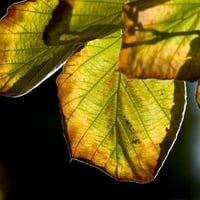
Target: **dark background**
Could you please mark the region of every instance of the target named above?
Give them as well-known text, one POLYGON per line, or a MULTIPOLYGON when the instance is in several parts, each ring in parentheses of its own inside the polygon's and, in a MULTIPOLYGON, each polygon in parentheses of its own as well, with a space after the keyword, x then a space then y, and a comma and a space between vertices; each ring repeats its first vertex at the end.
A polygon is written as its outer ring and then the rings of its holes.
MULTIPOLYGON (((57 95, 56 78, 59 72, 53 76, 31 92, 24 96, 17 98, 0 97, 0 165, 4 166, 4 173, 7 177, 9 187, 6 200, 27 199, 54 199, 59 200, 76 198, 91 199, 105 198, 140 199, 158 199, 181 200, 185 199, 194 200, 200 199, 200 167, 195 163, 200 157, 198 152, 198 148, 194 148, 197 142, 197 133, 200 133, 196 128, 200 118, 199 112, 194 103, 194 84, 189 84, 188 104, 184 121, 177 140, 164 165, 157 177, 153 182, 146 184, 139 184, 128 182, 121 182, 117 181, 95 168, 77 161, 70 162, 70 158, 65 139, 64 140, 57 95)), ((0 12, 1 16, 6 13, 6 8, 12 3, 17 1, 0 0, 0 12)))

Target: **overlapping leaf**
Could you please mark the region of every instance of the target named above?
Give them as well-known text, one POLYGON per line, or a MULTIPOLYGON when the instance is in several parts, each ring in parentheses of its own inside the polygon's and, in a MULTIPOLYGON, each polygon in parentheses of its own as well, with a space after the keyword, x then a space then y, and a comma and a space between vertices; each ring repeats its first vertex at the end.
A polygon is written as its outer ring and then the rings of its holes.
POLYGON ((96 0, 80 0, 76 1, 76 0, 70 1, 72 0, 60 0, 58 5, 53 12, 53 17, 48 25, 45 30, 46 39, 45 37, 46 43, 53 44, 64 43, 67 41, 72 40, 79 41, 83 42, 93 40, 91 39, 101 38, 115 31, 120 29, 122 26, 122 21, 121 17, 122 7, 124 0, 106 0, 102 1, 96 0))
POLYGON ((91 2, 86 0, 84 1, 56 0, 37 0, 35 1, 29 0, 27 1, 12 5, 9 9, 8 12, 0 22, 0 79, 0 93, 3 95, 14 96, 18 96, 26 93, 35 87, 47 78, 59 68, 72 54, 83 46, 86 41, 99 37, 102 37, 118 29, 122 22, 120 17, 121 15, 121 6, 122 0, 114 1, 108 1, 100 2, 95 0, 91 2))
POLYGON ((123 44, 120 56, 119 66, 119 70, 125 73, 128 77, 141 78, 176 79, 190 81, 197 81, 200 77, 200 72, 199 63, 200 59, 199 54, 200 47, 199 43, 200 25, 199 19, 200 3, 198 0, 165 0, 161 1, 155 1, 149 6, 144 2, 141 1, 129 3, 124 5, 124 10, 123 12, 125 27, 123 39, 123 44))
POLYGON ((185 102, 184 93, 184 82, 149 80, 128 80, 121 74, 116 71, 117 63, 121 42, 121 34, 117 32, 102 39, 89 42, 87 46, 73 56, 67 63, 57 80, 60 103, 64 119, 66 137, 69 144, 72 159, 79 159, 98 167, 112 176, 117 179, 138 182, 147 182, 154 179, 166 157, 169 150, 176 138, 182 120, 185 102))
MULTIPOLYGON (((1 95, 16 96, 23 95, 35 87, 57 70, 70 58, 61 74, 58 78, 58 88, 61 107, 66 128, 66 135, 72 158, 84 160, 100 168, 117 179, 139 182, 146 182, 154 179, 166 157, 176 138, 184 112, 185 99, 183 82, 146 80, 128 80, 116 70, 118 65, 118 58, 121 41, 121 32, 122 24, 121 13, 123 0, 106 0, 102 1, 78 0, 29 0, 10 7, 7 14, 0 22, 0 91, 1 95), (78 50, 83 49, 71 58, 70 57, 78 50)), ((154 8, 158 1, 145 2, 139 1, 125 5, 126 13, 133 15, 129 8, 135 10, 134 4, 140 7, 141 14, 148 8, 154 8)), ((143 38, 150 37, 150 42, 154 41, 154 36, 160 32, 145 29, 143 38)), ((162 5, 168 5, 168 0, 161 0, 162 5)), ((170 39, 167 32, 164 39, 170 39)), ((132 23, 133 18, 128 18, 128 22, 132 23)), ((129 56, 130 50, 132 55, 132 49, 127 48, 129 56)), ((126 59, 122 51, 121 58, 126 59)), ((138 17, 137 13, 131 17, 138 17)))

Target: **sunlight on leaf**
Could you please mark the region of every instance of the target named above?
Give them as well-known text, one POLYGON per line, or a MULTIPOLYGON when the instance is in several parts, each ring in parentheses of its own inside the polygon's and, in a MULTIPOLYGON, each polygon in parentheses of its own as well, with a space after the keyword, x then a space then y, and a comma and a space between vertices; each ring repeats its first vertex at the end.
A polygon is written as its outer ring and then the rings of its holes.
POLYGON ((46 28, 44 33, 45 37, 44 39, 47 44, 52 44, 64 43, 68 40, 87 41, 98 38, 101 38, 120 29, 122 26, 122 21, 121 17, 122 7, 124 0, 106 0, 102 1, 96 0, 80 0, 76 1, 66 0, 60 0, 59 6, 57 6, 53 13, 53 16, 50 22, 46 28))
MULTIPOLYGON (((194 0, 190 1, 186 0, 171 0, 155 1, 148 2, 140 1, 124 4, 123 10, 124 30, 122 47, 119 58, 118 70, 130 78, 140 78, 173 79, 189 81, 197 81, 200 77, 200 70, 199 66, 200 60, 200 24, 199 20, 200 4, 199 0, 194 0)), ((196 92, 196 101, 198 106, 200 105, 199 90, 197 87, 196 92)))
POLYGON ((123 72, 130 78, 147 78, 170 79, 175 79, 189 81, 197 81, 200 77, 200 70, 199 66, 200 56, 200 40, 199 36, 200 32, 200 24, 199 20, 200 4, 199 0, 194 0, 190 1, 186 0, 171 0, 169 1, 154 1, 154 4, 148 7, 145 2, 135 2, 124 4, 123 12, 124 26, 125 26, 124 30, 122 47, 119 60, 119 71, 123 72))
POLYGON ((40 1, 28 1, 12 5, 8 10, 7 14, 0 20, 0 39, 1 43, 0 50, 0 93, 3 95, 14 96, 18 96, 26 93, 35 87, 41 82, 47 78, 60 67, 61 64, 76 50, 80 48, 80 44, 69 44, 57 47, 49 47, 45 45, 42 38, 45 27, 48 23, 52 16, 53 9, 58 5, 58 0, 54 0, 48 1, 42 0, 40 1))
POLYGON ((84 0, 80 1, 60 0, 38 0, 34 1, 30 0, 29 1, 17 3, 10 6, 6 15, 0 20, 0 39, 1 43, 0 52, 0 94, 10 96, 19 96, 25 94, 37 86, 60 68, 72 54, 84 46, 84 43, 90 40, 103 37, 117 30, 119 30, 122 25, 121 15, 122 5, 122 0, 105 1, 101 2, 95 0, 91 1, 84 0))
MULTIPOLYGON (((175 22, 171 19, 177 7, 171 5, 175 2, 181 3, 177 0, 148 1, 144 4, 140 1, 125 4, 124 9, 125 31, 123 38, 123 46, 120 53, 120 48, 122 43, 120 30, 123 26, 121 15, 124 0, 106 0, 102 1, 96 0, 29 0, 10 6, 7 13, 0 21, 0 95, 19 96, 25 94, 37 86, 63 66, 67 62, 61 73, 57 79, 58 93, 65 129, 65 133, 72 159, 82 160, 102 170, 116 179, 145 183, 155 178, 175 141, 184 115, 185 103, 185 85, 183 81, 135 80, 130 80, 119 71, 131 76, 132 69, 128 64, 132 65, 132 61, 147 65, 154 63, 153 70, 164 57, 163 68, 169 58, 174 59, 173 70, 176 65, 180 66, 186 61, 197 60, 199 45, 195 43, 197 32, 187 32, 190 21, 183 28, 182 19, 186 21, 199 10, 195 9, 191 15, 183 16, 175 22), (160 15, 160 10, 166 14, 155 22, 151 14, 151 9, 160 15), (138 55, 132 58, 141 48, 145 49, 138 55), (184 44, 184 49, 179 48, 180 44, 184 44), (185 41, 186 35, 191 45, 185 41), (164 21, 173 21, 170 25, 164 21), (190 54, 186 55, 190 49, 190 54), (150 46, 154 43, 155 47, 150 46)), ((187 13, 187 8, 183 6, 183 10, 187 13)), ((170 70, 169 76, 175 76, 170 70)), ((182 74, 178 67, 177 73, 182 74)))
POLYGON ((185 87, 183 82, 176 81, 142 80, 128 80, 123 75, 116 71, 117 63, 121 42, 121 35, 119 31, 102 39, 94 40, 88 43, 86 47, 69 59, 62 72, 57 79, 58 91, 65 129, 65 133, 72 159, 82 160, 102 170, 117 179, 143 183, 149 182, 154 179, 167 156, 176 138, 183 118, 185 105, 185 87))

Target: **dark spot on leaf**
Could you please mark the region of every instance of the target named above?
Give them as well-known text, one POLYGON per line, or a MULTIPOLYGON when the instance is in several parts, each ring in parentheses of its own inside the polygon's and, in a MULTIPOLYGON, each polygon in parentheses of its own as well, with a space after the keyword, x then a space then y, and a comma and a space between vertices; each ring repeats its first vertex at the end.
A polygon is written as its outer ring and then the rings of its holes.
POLYGON ((140 140, 136 135, 132 141, 132 143, 136 144, 140 144, 142 142, 140 140))
POLYGON ((59 4, 58 5, 54 10, 52 14, 52 17, 49 23, 45 28, 43 35, 43 39, 46 45, 53 45, 58 43, 60 35, 63 33, 67 32, 69 28, 69 24, 72 14, 72 7, 67 1, 63 0, 59 0, 59 4))

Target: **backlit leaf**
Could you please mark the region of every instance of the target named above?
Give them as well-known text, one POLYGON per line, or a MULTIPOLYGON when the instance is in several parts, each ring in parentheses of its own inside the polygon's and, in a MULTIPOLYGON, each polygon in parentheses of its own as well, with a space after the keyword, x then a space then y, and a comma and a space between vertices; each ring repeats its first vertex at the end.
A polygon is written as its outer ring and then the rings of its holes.
POLYGON ((94 40, 88 43, 84 48, 69 59, 62 72, 57 78, 58 91, 65 129, 65 133, 72 159, 76 159, 84 161, 102 170, 118 180, 126 180, 143 183, 153 180, 161 167, 177 136, 184 112, 185 98, 184 93, 185 87, 183 82, 168 80, 169 81, 149 80, 127 80, 124 75, 116 71, 121 42, 121 35, 118 31, 113 34, 101 39, 94 40))
POLYGON ((106 0, 102 1, 96 0, 60 0, 59 6, 56 7, 53 13, 53 16, 50 22, 46 28, 44 34, 45 35, 44 39, 47 44, 53 44, 64 43, 69 40, 84 41, 89 41, 93 39, 100 38, 104 37, 104 36, 114 32, 114 31, 119 30, 122 26, 122 21, 121 17, 122 7, 124 0, 106 0))
POLYGON ((200 32, 200 22, 199 20, 200 4, 199 0, 164 0, 160 1, 156 0, 147 2, 138 0, 140 1, 125 4, 123 9, 124 29, 122 49, 120 53, 119 66, 119 71, 123 72, 130 78, 147 78, 170 79, 175 79, 189 81, 197 81, 200 77, 200 70, 199 66, 200 56, 200 40, 199 36, 200 32))
POLYGON ((12 5, 8 10, 7 14, 0 22, 0 43, 1 41, 0 50, 0 91, 2 95, 16 96, 24 94, 36 86, 58 69, 61 64, 76 50, 80 48, 80 44, 68 44, 64 46, 54 47, 53 48, 45 45, 42 38, 45 27, 48 23, 52 16, 53 9, 58 5, 58 0, 53 0, 49 1, 43 0, 38 1, 28 1, 12 5))
POLYGON ((84 43, 92 39, 100 38, 115 31, 121 27, 122 22, 121 18, 122 0, 110 1, 106 0, 102 2, 95 0, 91 1, 83 0, 76 1, 68 0, 29 0, 10 6, 7 13, 1 20, 0 25, 0 94, 10 96, 18 96, 26 93, 34 88, 60 68, 72 54, 84 46, 84 43))
MULTIPOLYGON (((185 105, 185 87, 184 82, 175 81, 141 80, 130 80, 117 71, 118 59, 121 43, 121 34, 120 30, 123 26, 121 15, 124 0, 50 0, 28 0, 11 6, 6 14, 0 21, 0 95, 17 96, 27 93, 47 78, 67 62, 61 74, 57 80, 60 102, 65 128, 65 134, 68 141, 72 159, 83 160, 95 166, 119 180, 128 180, 136 182, 147 182, 154 179, 167 156, 177 136, 183 118, 185 105)), ((128 15, 138 18, 137 7, 141 13, 156 6, 168 5, 169 1, 165 0, 157 1, 146 1, 145 5, 139 1, 125 5, 125 21, 132 22, 128 15)), ((163 35, 158 31, 144 29, 144 37, 150 37, 150 42, 155 41, 151 37, 156 35, 155 44, 159 43, 156 33, 162 43, 163 35)), ((172 39, 168 32, 164 35, 164 39, 172 39)), ((137 23, 138 33, 142 32, 139 25, 143 23, 137 23)), ((128 23, 128 29, 132 30, 132 25, 128 23)), ((120 56, 125 59, 123 49, 120 56)), ((177 31, 174 36, 181 37, 177 31)), ((130 48, 125 46, 128 50, 129 54, 130 48)), ((143 41, 136 46, 142 45, 143 41)), ((186 35, 191 36, 187 31, 186 35)), ((126 41, 125 36, 122 41, 126 41)))

